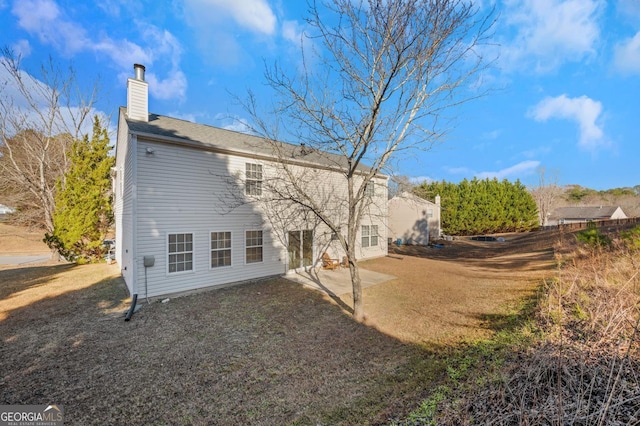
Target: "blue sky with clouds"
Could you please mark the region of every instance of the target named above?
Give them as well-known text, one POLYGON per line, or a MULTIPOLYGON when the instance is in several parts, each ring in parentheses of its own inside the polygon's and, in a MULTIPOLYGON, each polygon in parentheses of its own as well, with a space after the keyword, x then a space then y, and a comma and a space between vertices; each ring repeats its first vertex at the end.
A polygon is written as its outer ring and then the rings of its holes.
MULTIPOLYGON (((464 178, 499 177, 535 185, 537 168, 542 166, 558 177, 559 184, 577 184, 597 189, 640 185, 640 0, 484 0, 477 3, 484 8, 496 6, 497 20, 491 46, 487 48, 486 57, 498 57, 492 69, 483 79, 492 87, 488 96, 457 108, 455 125, 444 142, 430 150, 398 159, 396 171, 413 178, 458 181, 464 178)), ((133 63, 143 63, 147 69, 146 78, 150 85, 150 112, 233 129, 247 117, 232 99, 250 89, 259 97, 270 96, 264 85, 264 64, 278 60, 286 67, 298 64, 300 35, 305 31, 305 2, 301 0, 187 0, 180 2, 113 0, 83 2, 63 0, 0 0, 0 43, 22 55, 24 71, 35 72, 50 56, 63 67, 70 63, 88 83, 100 77, 101 93, 97 108, 115 117, 117 107, 126 103, 126 79, 133 74, 133 63)))

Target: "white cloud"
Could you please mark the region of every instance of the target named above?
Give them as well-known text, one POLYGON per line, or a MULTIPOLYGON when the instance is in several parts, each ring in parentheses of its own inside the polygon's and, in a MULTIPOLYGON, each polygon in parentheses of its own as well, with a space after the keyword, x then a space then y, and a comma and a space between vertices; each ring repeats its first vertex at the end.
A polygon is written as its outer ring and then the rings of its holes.
POLYGON ((428 176, 417 176, 413 177, 410 177, 409 180, 412 184, 417 185, 424 183, 429 183, 434 182, 434 179, 428 176))
POLYGON ((16 57, 24 58, 29 57, 32 51, 31 46, 28 40, 22 39, 19 40, 11 46, 12 50, 16 57))
MULTIPOLYGON (((54 118, 51 131, 56 134, 69 132, 73 134, 78 123, 78 118, 81 114, 79 108, 73 105, 66 107, 67 98, 60 93, 60 87, 54 89, 41 80, 22 70, 18 70, 19 76, 29 96, 28 100, 19 89, 14 79, 3 64, 0 64, 0 95, 10 107, 10 115, 15 119, 7 121, 4 131, 10 135, 26 128, 37 129, 46 133, 45 125, 49 125, 45 117, 54 118), (51 108, 53 99, 62 96, 57 104, 58 108, 55 112, 51 108)), ((83 134, 91 134, 93 125, 93 116, 98 115, 103 124, 109 123, 108 115, 102 111, 91 108, 85 119, 78 130, 83 134)), ((0 56, 0 63, 6 59, 0 56)))
POLYGON ((615 68, 624 74, 633 74, 637 73, 640 74, 640 31, 633 37, 622 41, 614 46, 614 64, 615 68))
POLYGON ((478 173, 476 176, 480 179, 491 178, 504 179, 512 177, 518 178, 521 176, 530 174, 540 165, 540 161, 528 160, 519 163, 510 167, 497 171, 487 171, 478 173))
POLYGON ((148 82, 151 95, 158 99, 166 100, 175 99, 182 99, 185 97, 188 84, 185 74, 179 70, 170 71, 169 76, 164 79, 159 79, 156 74, 150 72, 146 74, 145 78, 148 82))
POLYGON ((124 39, 113 39, 106 35, 93 39, 85 29, 63 13, 54 0, 21 0, 15 2, 12 12, 17 16, 19 25, 25 30, 37 36, 42 43, 51 45, 59 51, 71 57, 82 52, 93 52, 107 58, 121 70, 127 69, 129 76, 131 67, 134 63, 141 63, 149 66, 155 62, 170 64, 167 78, 160 78, 150 72, 150 94, 160 99, 184 99, 188 82, 180 67, 182 48, 178 40, 169 32, 150 24, 138 23, 147 46, 142 46, 124 39))
POLYGON ((287 20, 288 21, 283 21, 282 26, 282 35, 284 39, 294 44, 299 45, 303 40, 303 35, 304 33, 301 27, 297 21, 293 21, 287 20))
POLYGON ((210 26, 212 21, 217 22, 223 21, 230 17, 240 26, 253 32, 267 35, 271 35, 275 32, 276 24, 276 18, 267 1, 263 0, 187 0, 185 6, 193 13, 200 18, 204 24, 208 21, 210 26))
POLYGON ((514 0, 508 2, 504 14, 505 21, 516 33, 510 40, 503 44, 500 61, 506 69, 527 69, 532 68, 537 72, 550 72, 565 62, 582 60, 595 55, 595 46, 600 36, 600 29, 598 24, 599 12, 607 4, 602 0, 514 0))
POLYGON ((529 114, 535 121, 546 121, 550 119, 565 119, 573 121, 578 124, 579 132, 579 146, 584 149, 593 150, 597 148, 608 144, 603 131, 598 121, 602 112, 602 106, 601 102, 592 100, 586 96, 574 98, 569 98, 565 94, 555 97, 547 97, 540 102, 530 110, 529 114))

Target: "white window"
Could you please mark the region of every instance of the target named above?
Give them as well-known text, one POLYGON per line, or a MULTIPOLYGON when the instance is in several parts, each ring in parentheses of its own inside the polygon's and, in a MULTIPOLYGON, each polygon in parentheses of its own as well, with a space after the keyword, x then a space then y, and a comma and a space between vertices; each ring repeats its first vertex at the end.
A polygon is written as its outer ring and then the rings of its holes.
POLYGON ((378 246, 378 225, 371 225, 370 240, 370 245, 373 246, 378 246))
POLYGON ((361 235, 362 247, 369 247, 370 243, 370 238, 369 240, 370 232, 370 226, 368 225, 363 225, 361 228, 361 235))
POLYGON ((263 261, 263 231, 259 230, 254 230, 252 231, 246 231, 246 249, 245 258, 246 263, 257 263, 263 261))
POLYGON ((433 218, 433 210, 432 208, 428 208, 427 211, 427 218, 433 218))
POLYGON ((210 257, 211 261, 210 266, 214 268, 227 266, 231 266, 231 232, 211 232, 210 237, 210 246, 211 252, 210 257))
POLYGON ((262 182, 263 176, 262 165, 258 164, 250 163, 246 163, 245 188, 245 195, 258 196, 262 195, 262 182))
POLYGON ((378 246, 378 225, 363 225, 361 229, 361 237, 362 247, 378 246))
POLYGON ((178 233, 176 234, 168 234, 168 272, 172 273, 188 271, 193 271, 193 233, 178 233))
POLYGON ((375 193, 375 186, 373 181, 371 181, 367 183, 365 189, 365 196, 369 197, 373 197, 375 193))

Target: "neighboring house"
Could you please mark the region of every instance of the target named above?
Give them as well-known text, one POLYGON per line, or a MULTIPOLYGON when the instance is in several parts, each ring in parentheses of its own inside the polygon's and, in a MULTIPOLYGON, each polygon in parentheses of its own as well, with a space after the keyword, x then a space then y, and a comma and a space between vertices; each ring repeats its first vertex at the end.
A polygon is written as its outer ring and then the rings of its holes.
POLYGON ((0 204, 0 215, 9 214, 13 213, 16 211, 13 208, 0 204))
POLYGON ((401 194, 392 198, 388 202, 388 207, 389 217, 388 221, 389 231, 389 236, 393 241, 402 240, 403 244, 427 245, 430 240, 437 240, 440 236, 440 217, 441 219, 440 197, 436 196, 434 203, 407 192, 401 194))
POLYGON ((549 227, 561 224, 595 221, 597 220, 626 219, 626 215, 619 206, 585 206, 583 207, 563 207, 555 209, 551 214, 547 223, 549 227))
MULTIPOLYGON (((265 187, 277 180, 276 172, 282 168, 278 158, 286 158, 293 172, 307 178, 318 195, 318 202, 324 206, 334 203, 336 220, 343 224, 346 213, 342 202, 347 197, 345 178, 335 166, 343 157, 307 149, 303 146, 277 143, 281 157, 274 156, 273 144, 259 137, 148 113, 148 84, 144 80, 144 67, 135 65, 135 78, 128 78, 127 108, 120 108, 116 149, 116 164, 112 172, 114 180, 114 208, 116 228, 116 258, 129 291, 144 298, 289 273, 297 269, 317 266, 324 251, 341 260, 343 254, 335 235, 313 215, 288 205, 286 209, 266 202, 265 187)), ((372 179, 367 195, 371 202, 362 220, 356 251, 360 259, 387 255, 386 216, 387 176, 379 176, 372 179)))

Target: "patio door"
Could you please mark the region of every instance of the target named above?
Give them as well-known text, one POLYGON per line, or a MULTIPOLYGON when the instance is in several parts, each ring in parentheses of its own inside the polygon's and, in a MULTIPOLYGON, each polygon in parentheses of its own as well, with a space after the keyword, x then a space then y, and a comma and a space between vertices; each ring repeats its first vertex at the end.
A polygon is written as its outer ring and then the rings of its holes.
POLYGON ((288 236, 289 269, 296 269, 302 267, 311 266, 313 262, 313 230, 304 230, 298 231, 289 231, 288 236))

